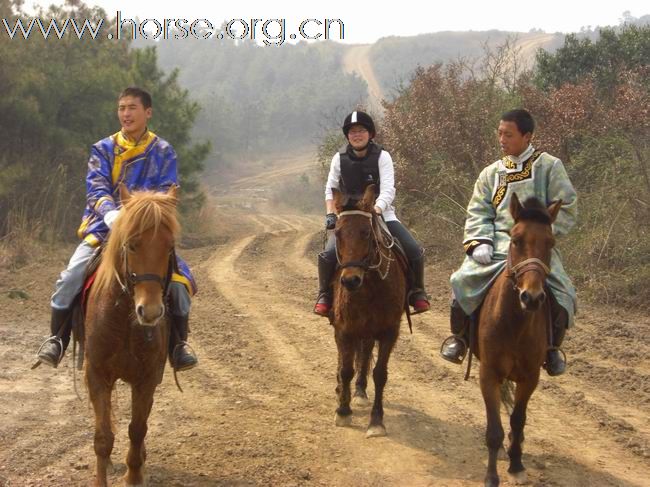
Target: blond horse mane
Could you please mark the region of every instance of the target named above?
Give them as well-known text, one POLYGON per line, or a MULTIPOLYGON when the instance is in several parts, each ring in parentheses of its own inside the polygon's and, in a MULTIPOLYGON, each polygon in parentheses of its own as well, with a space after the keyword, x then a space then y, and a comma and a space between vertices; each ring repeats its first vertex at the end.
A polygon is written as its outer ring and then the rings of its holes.
POLYGON ((110 289, 116 279, 116 275, 122 275, 123 249, 130 239, 153 228, 156 235, 161 225, 165 227, 171 232, 174 239, 178 236, 180 229, 176 211, 177 197, 168 194, 146 191, 132 192, 130 197, 122 206, 119 217, 115 222, 110 232, 94 284, 95 292, 101 293, 110 289))

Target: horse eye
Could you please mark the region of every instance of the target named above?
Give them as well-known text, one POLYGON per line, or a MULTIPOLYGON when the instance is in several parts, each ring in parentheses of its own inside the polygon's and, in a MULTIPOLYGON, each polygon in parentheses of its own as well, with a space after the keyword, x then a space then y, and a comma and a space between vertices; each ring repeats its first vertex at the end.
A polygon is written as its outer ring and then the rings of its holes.
POLYGON ((518 238, 513 238, 512 241, 513 246, 518 247, 520 243, 520 239, 518 238))
POLYGON ((134 252, 136 251, 136 247, 133 243, 129 243, 128 246, 129 253, 130 252, 134 252))
POLYGON ((362 230, 361 233, 361 237, 364 239, 368 239, 370 236, 370 231, 368 230, 362 230))

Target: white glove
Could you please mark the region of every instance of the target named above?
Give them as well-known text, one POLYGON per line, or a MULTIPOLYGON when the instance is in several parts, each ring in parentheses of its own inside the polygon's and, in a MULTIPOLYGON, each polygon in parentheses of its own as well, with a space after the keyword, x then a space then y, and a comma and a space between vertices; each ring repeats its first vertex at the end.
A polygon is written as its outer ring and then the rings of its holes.
POLYGON ((477 262, 485 265, 490 264, 493 253, 493 247, 488 244, 481 244, 475 248, 471 255, 472 258, 477 262))
POLYGON ((108 227, 110 230, 117 219, 119 215, 119 210, 115 209, 117 210, 111 210, 106 213, 104 217, 104 222, 108 227))

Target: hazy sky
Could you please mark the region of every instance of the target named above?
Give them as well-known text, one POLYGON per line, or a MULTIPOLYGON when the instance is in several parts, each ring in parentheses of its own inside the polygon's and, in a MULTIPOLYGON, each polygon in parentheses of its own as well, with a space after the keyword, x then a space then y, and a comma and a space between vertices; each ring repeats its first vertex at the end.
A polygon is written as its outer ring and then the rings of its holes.
MULTIPOLYGON (((102 6, 112 18, 119 9, 124 17, 154 18, 161 22, 166 18, 208 19, 217 27, 225 20, 258 18, 263 19, 286 18, 286 33, 298 32, 298 26, 303 19, 341 19, 345 25, 345 42, 354 43, 373 42, 379 38, 392 35, 405 36, 448 30, 486 30, 493 29, 526 32, 536 27, 548 32, 574 32, 585 26, 608 25, 617 25, 626 10, 635 18, 650 13, 648 0, 602 0, 598 1, 544 0, 531 1, 519 0, 490 1, 486 0, 447 0, 443 2, 432 2, 409 0, 397 0, 392 3, 367 0, 322 0, 318 2, 245 0, 224 2, 209 2, 194 0, 167 2, 152 0, 131 1, 117 0, 84 0, 86 4, 102 6)), ((26 7, 36 4, 45 5, 54 2, 26 0, 26 7)), ((316 24, 310 24, 311 31, 307 28, 307 34, 314 35, 316 24)))

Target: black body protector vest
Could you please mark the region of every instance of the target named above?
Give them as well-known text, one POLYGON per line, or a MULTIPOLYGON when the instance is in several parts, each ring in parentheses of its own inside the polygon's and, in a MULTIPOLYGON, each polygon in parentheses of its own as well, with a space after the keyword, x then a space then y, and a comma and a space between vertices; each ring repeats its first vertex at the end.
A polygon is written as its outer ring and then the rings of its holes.
POLYGON ((378 162, 382 149, 380 145, 370 142, 368 146, 368 151, 365 157, 361 158, 356 157, 350 144, 339 152, 340 158, 340 166, 341 174, 339 182, 339 189, 346 195, 354 199, 360 199, 368 185, 372 184, 376 184, 376 194, 379 194, 380 179, 378 162))

